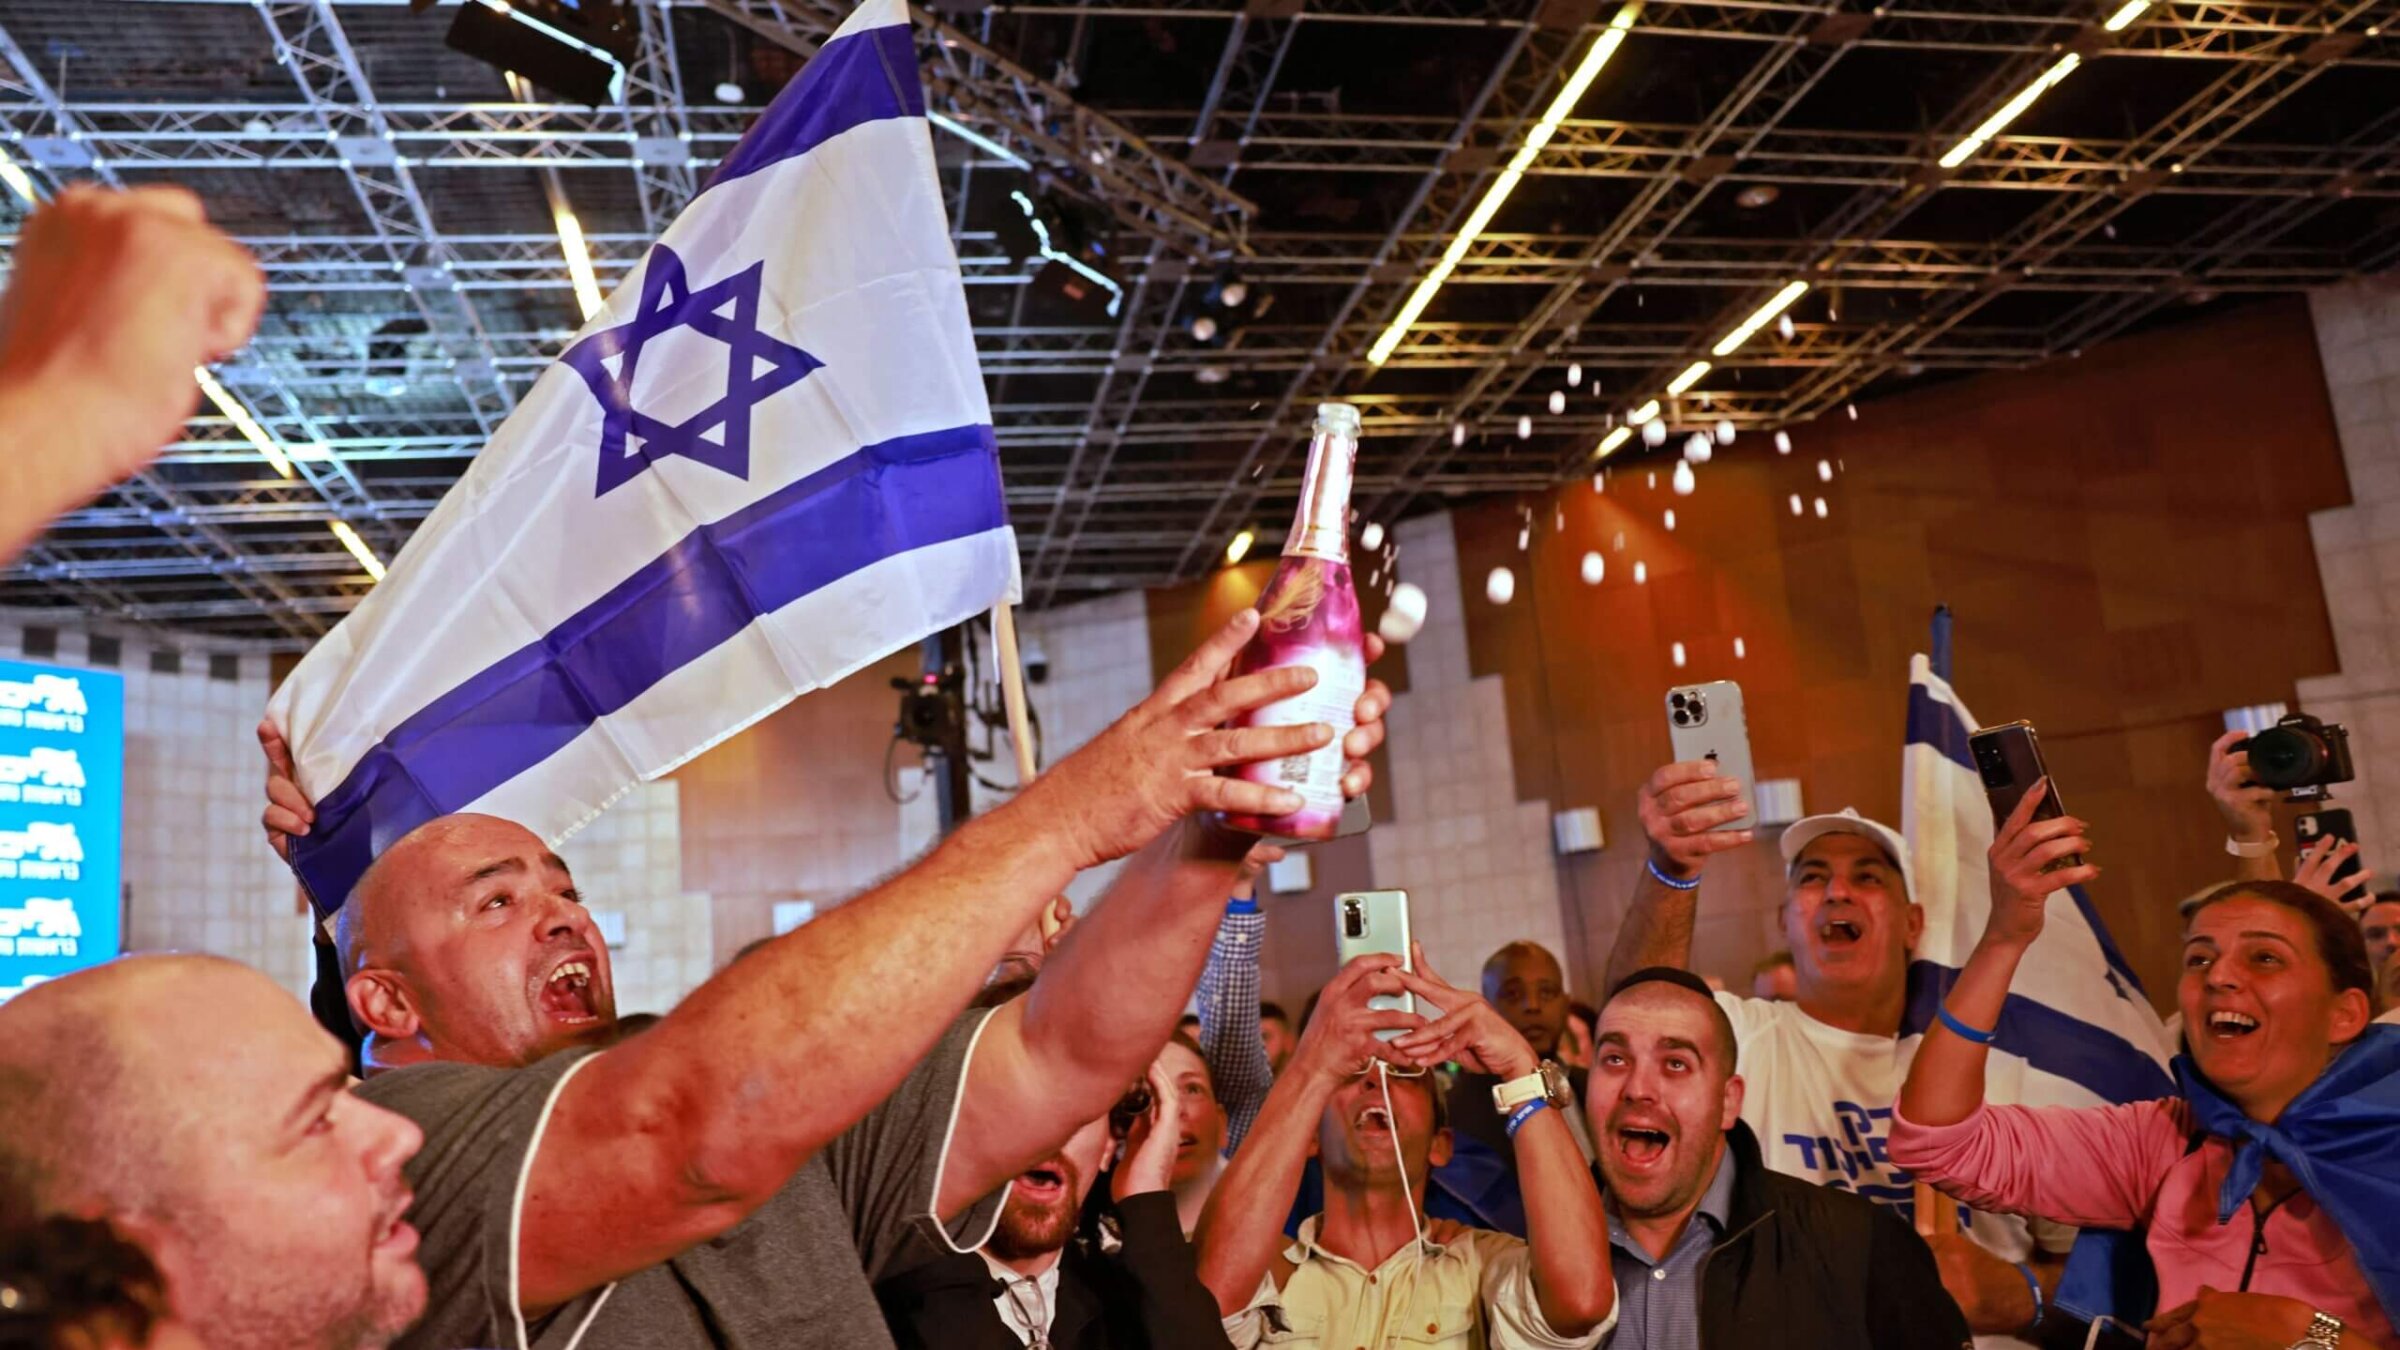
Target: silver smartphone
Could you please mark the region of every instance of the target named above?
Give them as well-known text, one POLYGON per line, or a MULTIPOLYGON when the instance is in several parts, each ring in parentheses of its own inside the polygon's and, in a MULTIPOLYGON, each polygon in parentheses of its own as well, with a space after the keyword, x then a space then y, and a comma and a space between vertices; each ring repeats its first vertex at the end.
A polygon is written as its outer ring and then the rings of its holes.
POLYGON ((1721 776, 1737 779, 1742 785, 1740 796, 1744 809, 1742 816, 1713 828, 1717 831, 1750 830, 1757 823, 1753 793, 1755 781, 1742 692, 1738 684, 1729 680, 1670 689, 1666 699, 1673 760, 1679 762, 1714 760, 1721 776))
MULTIPOLYGON (((1336 897, 1336 929, 1338 961, 1344 965, 1364 954, 1394 955, 1403 969, 1411 969, 1408 894, 1400 889, 1342 893, 1336 897)), ((1368 1002, 1371 1008, 1416 1012, 1413 994, 1373 995, 1368 1002)), ((1376 1032, 1378 1038, 1389 1041, 1403 1034, 1398 1028, 1376 1032)))

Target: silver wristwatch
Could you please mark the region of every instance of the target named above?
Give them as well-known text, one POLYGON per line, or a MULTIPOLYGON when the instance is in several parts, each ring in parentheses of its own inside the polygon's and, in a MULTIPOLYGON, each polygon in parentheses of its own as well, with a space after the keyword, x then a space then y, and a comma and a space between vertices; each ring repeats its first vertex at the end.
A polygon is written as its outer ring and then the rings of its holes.
POLYGON ((2336 1350, 2344 1329, 2344 1324, 2340 1319, 2321 1311, 2315 1311, 2307 1328, 2300 1339, 2293 1344, 2288 1350, 2336 1350))

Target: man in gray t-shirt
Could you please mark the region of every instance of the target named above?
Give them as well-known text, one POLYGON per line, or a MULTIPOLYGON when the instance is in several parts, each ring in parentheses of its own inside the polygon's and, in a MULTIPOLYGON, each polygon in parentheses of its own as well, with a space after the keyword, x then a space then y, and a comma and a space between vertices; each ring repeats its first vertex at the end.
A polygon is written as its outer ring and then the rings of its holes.
MULTIPOLYGON (((889 1099, 813 1157, 766 1204, 721 1236, 573 1300, 528 1327, 525 1343, 540 1350, 641 1350, 669 1346, 783 1347, 808 1344, 889 1345, 869 1281, 943 1249, 970 1251, 985 1242, 999 1213, 1002 1192, 986 1196, 946 1227, 931 1214, 938 1172, 968 1052, 988 1013, 976 1010, 959 1019, 889 1099)), ((416 1120, 427 1141, 407 1171, 424 1237, 419 1257, 434 1288, 456 1293, 434 1303, 401 1346, 517 1345, 510 1247, 489 1237, 509 1230, 518 1188, 552 1094, 592 1053, 568 1049, 521 1071, 442 1063, 380 1075, 359 1088, 360 1095, 416 1120)))
MULTIPOLYGON (((654 1026, 620 1040, 607 949, 563 861, 521 825, 483 815, 442 816, 384 849, 336 917, 346 1005, 366 1037, 367 1097, 417 1120, 429 1141, 409 1171, 434 1309, 408 1348, 878 1344, 886 1340, 865 1276, 891 1272, 942 1238, 969 1250, 988 1232, 1000 1188, 1114 1103, 1164 1043, 1199 974, 1221 902, 1251 841, 1203 823, 1212 811, 1272 815, 1299 809, 1296 793, 1219 775, 1222 766, 1290 757, 1331 743, 1327 726, 1221 729, 1244 713, 1306 691, 1315 676, 1300 667, 1225 678, 1259 621, 1247 610, 1203 644, 1153 695, 1001 806, 964 824, 910 869, 724 969, 654 1026), (1078 871, 1137 851, 1107 898, 1060 943, 1029 994, 976 1019, 958 1020, 990 968, 1078 871)), ((313 815, 268 727, 270 831, 304 831, 313 815)), ((1369 681, 1342 749, 1358 762, 1380 742, 1388 689, 1369 681)), ((1344 775, 1350 796, 1369 786, 1363 761, 1344 775)))

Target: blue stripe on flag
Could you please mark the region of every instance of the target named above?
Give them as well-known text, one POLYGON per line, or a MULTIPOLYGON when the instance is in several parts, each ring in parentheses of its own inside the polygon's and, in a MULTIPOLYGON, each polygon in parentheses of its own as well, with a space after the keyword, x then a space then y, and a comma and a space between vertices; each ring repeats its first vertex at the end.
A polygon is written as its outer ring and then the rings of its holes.
MULTIPOLYGON (((2121 1103, 2178 1095, 2175 1085, 2162 1064, 2120 1036, 2031 999, 2010 993, 1996 1028, 1996 1049, 2018 1056, 2036 1069, 2072 1081, 2108 1102, 2121 1103)), ((1902 1025, 1903 1035, 1922 1034, 1930 1025, 1959 972, 1936 962, 1915 959, 1909 969, 1909 999, 1902 1025)))
POLYGON ((909 27, 901 23, 830 40, 810 59, 792 86, 778 96, 712 176, 706 187, 713 188, 808 152, 826 140, 867 122, 925 115, 925 103, 909 27))
POLYGON ((312 833, 294 840, 294 868, 326 914, 339 907, 374 856, 422 823, 463 808, 565 747, 594 723, 749 627, 757 619, 885 558, 1006 526, 993 428, 974 424, 871 445, 693 532, 548 632, 434 699, 387 734, 320 803, 312 833))
POLYGON ((2072 886, 2067 889, 2096 940, 2110 969, 2137 994, 2147 999, 2146 991, 2140 980, 2122 954, 2088 894, 2081 886, 2072 886))
POLYGON ((1921 744, 1933 747, 1945 757, 1971 771, 1976 770, 1968 740, 1969 730, 1958 710, 1954 706, 1934 698, 1927 687, 1912 682, 1909 689, 1905 739, 1905 744, 1921 744))

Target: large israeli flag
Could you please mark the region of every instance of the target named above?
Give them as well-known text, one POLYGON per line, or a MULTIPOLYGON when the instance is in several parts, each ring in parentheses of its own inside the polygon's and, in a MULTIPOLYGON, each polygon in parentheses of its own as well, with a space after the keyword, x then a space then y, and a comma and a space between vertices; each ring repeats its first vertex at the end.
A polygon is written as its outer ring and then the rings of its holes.
MULTIPOLYGON (((1993 1053, 2023 1061, 2019 1105, 2084 1106, 2159 1098, 2176 1092, 2167 1066, 2173 1050, 2163 1025, 2085 893, 2078 887, 2050 897, 2044 929, 2020 966, 1999 1023, 1993 1053)), ((1903 833, 1910 848, 1917 898, 1925 912, 1925 925, 1912 966, 1903 1035, 1923 1034, 1984 930, 1990 911, 1988 856, 1996 826, 1969 748, 1968 735, 1979 725, 1923 654, 1911 662, 1903 772, 1903 833)))
POLYGON ((960 276, 939 191, 920 81, 903 0, 866 0, 773 104, 427 519, 378 588, 301 662, 270 703, 319 815, 310 835, 295 842, 295 869, 325 912, 338 907, 372 857, 418 824, 463 809, 515 819, 555 842, 591 819, 629 787, 673 768, 803 693, 1018 594, 1018 562, 960 276))

